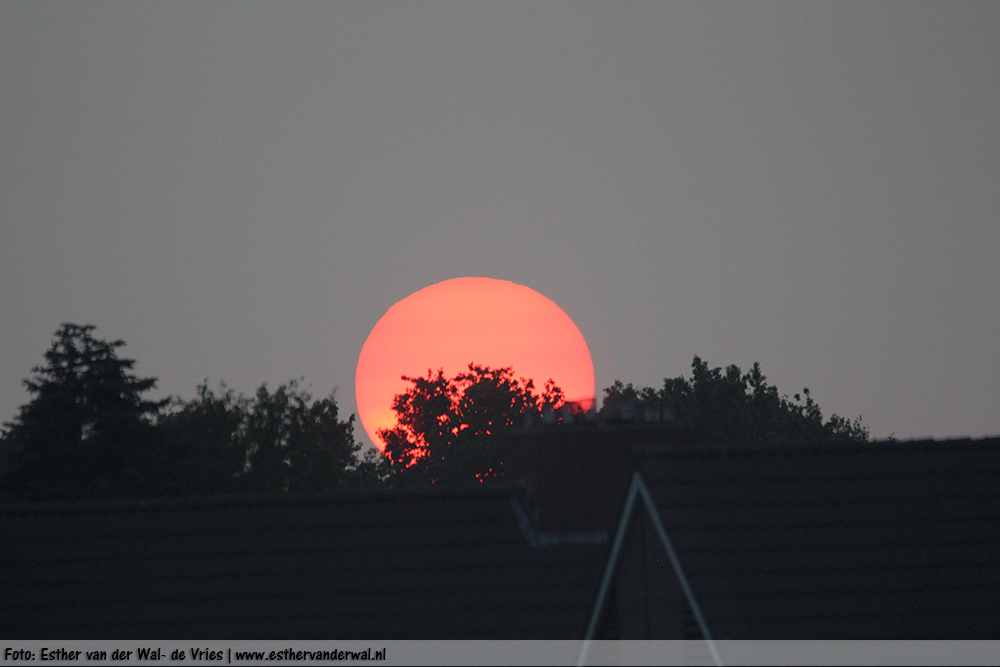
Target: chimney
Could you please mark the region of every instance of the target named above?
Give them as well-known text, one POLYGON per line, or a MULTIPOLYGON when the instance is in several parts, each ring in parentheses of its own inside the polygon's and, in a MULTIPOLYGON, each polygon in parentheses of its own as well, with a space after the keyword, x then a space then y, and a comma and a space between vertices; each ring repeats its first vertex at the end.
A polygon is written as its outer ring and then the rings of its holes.
POLYGON ((624 421, 600 423, 577 418, 572 424, 547 424, 507 434, 503 445, 505 478, 527 485, 537 530, 550 533, 606 532, 612 530, 619 516, 633 469, 633 451, 640 447, 659 444, 690 443, 696 441, 693 431, 685 426, 672 423, 624 421))

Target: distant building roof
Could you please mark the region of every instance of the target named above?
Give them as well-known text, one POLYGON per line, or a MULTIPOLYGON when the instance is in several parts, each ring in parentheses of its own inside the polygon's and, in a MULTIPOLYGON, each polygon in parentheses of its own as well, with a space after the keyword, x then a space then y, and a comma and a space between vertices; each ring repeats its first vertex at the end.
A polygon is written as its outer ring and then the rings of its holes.
POLYGON ((0 634, 4 638, 294 639, 317 638, 580 638, 586 626, 608 547, 596 541, 575 544, 534 534, 515 490, 438 493, 401 493, 300 498, 205 499, 3 507, 0 511, 0 634))
POLYGON ((673 423, 618 422, 588 422, 547 426, 509 433, 503 442, 504 454, 503 466, 505 477, 522 483, 529 487, 537 524, 544 530, 562 531, 607 532, 613 529, 618 520, 635 463, 634 452, 643 446, 696 442, 697 435, 685 425, 673 423))
POLYGON ((692 629, 684 615, 694 615, 711 639, 811 639, 1000 638, 1000 437, 978 440, 879 442, 856 446, 764 448, 689 446, 665 446, 642 451, 612 558, 590 632, 592 636, 675 637, 692 629), (672 601, 655 600, 651 575, 665 571, 677 577, 671 585, 658 584, 659 596, 677 597, 672 601), (643 609, 664 609, 670 623, 650 617, 643 609), (645 596, 642 609, 634 604, 638 596, 645 596), (655 543, 656 553, 643 546, 655 543))

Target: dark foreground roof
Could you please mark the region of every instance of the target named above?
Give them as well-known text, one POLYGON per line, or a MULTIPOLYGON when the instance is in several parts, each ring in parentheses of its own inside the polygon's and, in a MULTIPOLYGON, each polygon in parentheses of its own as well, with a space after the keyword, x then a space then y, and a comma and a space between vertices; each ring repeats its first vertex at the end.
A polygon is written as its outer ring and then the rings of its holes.
POLYGON ((605 544, 538 545, 518 508, 520 497, 513 491, 142 502, 1 508, 0 514, 0 635, 4 638, 296 639, 311 638, 579 638, 583 634, 606 552, 605 544))
POLYGON ((666 447, 641 454, 638 466, 713 639, 1000 638, 1000 438, 977 440, 878 442, 855 447, 764 449, 689 447, 666 447))

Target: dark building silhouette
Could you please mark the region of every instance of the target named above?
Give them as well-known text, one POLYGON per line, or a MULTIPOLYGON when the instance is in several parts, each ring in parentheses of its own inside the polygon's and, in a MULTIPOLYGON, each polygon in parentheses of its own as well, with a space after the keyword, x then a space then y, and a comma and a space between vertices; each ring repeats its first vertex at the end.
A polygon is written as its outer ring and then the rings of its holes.
POLYGON ((534 519, 541 530, 595 532, 606 533, 612 530, 620 517, 621 509, 634 467, 634 452, 640 448, 654 444, 691 444, 696 442, 696 434, 686 426, 669 423, 647 423, 632 421, 597 421, 528 429, 510 434, 505 441, 504 474, 506 479, 517 480, 529 490, 534 519))
POLYGON ((994 639, 1000 636, 1000 438, 976 440, 878 442, 859 445, 774 448, 663 446, 641 450, 587 636, 594 638, 828 639, 994 639))
POLYGON ((467 492, 370 494, 345 496, 98 503, 5 508, 0 515, 0 636, 13 639, 180 639, 471 638, 492 639, 579 638, 587 625, 607 545, 559 540, 534 532, 524 519, 521 494, 510 490, 467 492))
POLYGON ((0 636, 8 638, 291 639, 330 638, 361 639, 541 639, 684 638, 729 639, 998 638, 1000 632, 1000 438, 798 447, 709 446, 693 442, 691 433, 674 424, 586 423, 543 427, 513 435, 507 440, 510 488, 459 491, 65 504, 0 507, 0 636))

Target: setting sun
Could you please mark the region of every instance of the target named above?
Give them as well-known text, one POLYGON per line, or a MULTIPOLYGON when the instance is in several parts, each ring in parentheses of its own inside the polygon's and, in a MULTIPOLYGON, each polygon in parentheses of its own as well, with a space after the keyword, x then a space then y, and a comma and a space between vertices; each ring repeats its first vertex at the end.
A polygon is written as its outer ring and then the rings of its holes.
POLYGON ((396 420, 391 407, 394 396, 407 389, 402 376, 425 376, 428 371, 442 369, 449 376, 464 371, 472 362, 494 368, 511 366, 516 376, 533 380, 537 390, 550 378, 562 388, 567 400, 592 403, 594 396, 594 371, 589 349, 580 331, 565 312, 549 299, 530 288, 507 281, 480 277, 467 277, 449 280, 425 288, 394 304, 373 328, 362 349, 356 370, 356 392, 358 411, 363 428, 374 444, 382 450, 383 444, 376 431, 395 426, 396 420))

